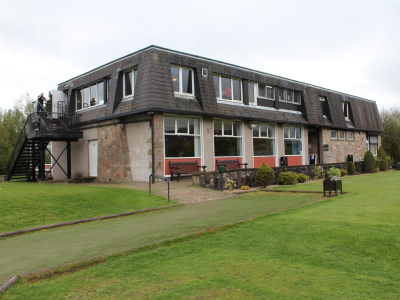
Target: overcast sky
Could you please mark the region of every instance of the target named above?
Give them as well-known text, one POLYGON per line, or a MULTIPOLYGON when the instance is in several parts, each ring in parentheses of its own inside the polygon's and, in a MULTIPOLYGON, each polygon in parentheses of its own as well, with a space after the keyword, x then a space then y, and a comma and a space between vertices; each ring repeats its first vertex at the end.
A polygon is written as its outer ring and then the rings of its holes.
POLYGON ((0 0, 0 87, 2 92, 0 107, 9 109, 15 100, 28 91, 35 99, 39 93, 55 89, 59 83, 123 56, 153 44, 159 46, 226 62, 312 84, 376 101, 379 108, 400 107, 398 94, 400 87, 400 0, 300 0, 225 1, 213 0, 191 1, 162 1, 84 0, 76 1, 16 0, 12 1, 0 0))

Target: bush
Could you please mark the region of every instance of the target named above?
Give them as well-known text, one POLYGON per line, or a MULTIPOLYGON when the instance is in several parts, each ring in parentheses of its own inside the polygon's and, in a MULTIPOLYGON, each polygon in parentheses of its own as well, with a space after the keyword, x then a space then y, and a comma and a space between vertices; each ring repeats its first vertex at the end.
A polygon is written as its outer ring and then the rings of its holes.
POLYGON ((395 142, 394 141, 390 147, 390 155, 392 158, 394 162, 394 164, 393 165, 398 163, 400 160, 400 149, 397 143, 395 142))
POLYGON ((312 170, 311 171, 311 177, 313 178, 317 178, 321 179, 321 178, 325 177, 324 174, 323 168, 319 166, 314 166, 312 170))
POLYGON ((310 178, 306 175, 301 173, 296 174, 297 176, 297 181, 301 183, 306 181, 310 178))
POLYGON ((278 179, 278 184, 287 185, 292 185, 296 183, 297 181, 297 174, 293 172, 283 172, 279 174, 278 179))
POLYGON ((333 167, 331 168, 327 171, 327 177, 331 177, 333 176, 340 177, 341 175, 341 173, 339 169, 333 167))
POLYGON ((387 171, 387 166, 388 162, 387 161, 387 157, 384 148, 381 146, 378 150, 377 157, 379 160, 379 164, 377 164, 377 167, 379 167, 380 171, 387 171))
POLYGON ((371 151, 367 151, 365 154, 363 164, 363 171, 367 173, 374 173, 376 169, 374 156, 373 155, 371 151))
POLYGON ((246 185, 243 186, 239 189, 242 190, 246 190, 250 189, 250 187, 246 185))
POLYGON ((349 173, 347 171, 343 169, 339 169, 341 176, 342 177, 347 175, 349 173))
POLYGON ((272 168, 263 163, 257 170, 255 178, 256 182, 256 186, 261 186, 265 188, 268 184, 270 184, 272 180, 274 177, 274 173, 272 168))
POLYGON ((394 161, 392 157, 388 156, 387 157, 387 164, 388 162, 387 167, 388 169, 392 168, 394 165, 394 161))
POLYGON ((348 165, 348 174, 351 175, 355 175, 356 171, 356 168, 354 163, 353 162, 349 162, 348 165))

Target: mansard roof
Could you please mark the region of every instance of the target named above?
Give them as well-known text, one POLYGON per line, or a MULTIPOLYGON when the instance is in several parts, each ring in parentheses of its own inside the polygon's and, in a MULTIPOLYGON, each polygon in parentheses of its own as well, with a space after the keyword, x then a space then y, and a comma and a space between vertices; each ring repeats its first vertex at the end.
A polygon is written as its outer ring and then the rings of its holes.
POLYGON ((125 116, 153 111, 232 118, 283 123, 359 130, 377 132, 383 132, 383 126, 376 103, 370 100, 320 87, 310 84, 203 57, 176 51, 152 45, 103 65, 59 84, 58 89, 68 92, 68 100, 66 105, 69 112, 74 112, 75 91, 81 87, 104 78, 110 78, 107 104, 96 107, 79 111, 85 121, 92 121, 125 116), (295 110, 248 105, 248 103, 230 103, 217 101, 214 87, 213 74, 219 74, 241 79, 244 83, 250 81, 302 92, 302 104, 295 110), (195 97, 189 98, 175 95, 172 84, 170 64, 193 68, 195 80, 195 97), (135 96, 133 101, 122 101, 122 91, 123 71, 137 66, 138 74, 136 84, 135 96), (319 97, 325 97, 330 113, 330 118, 324 117, 319 97), (342 107, 343 102, 348 103, 351 111, 350 121, 345 120, 342 107), (208 69, 208 76, 202 76, 202 69, 208 69))

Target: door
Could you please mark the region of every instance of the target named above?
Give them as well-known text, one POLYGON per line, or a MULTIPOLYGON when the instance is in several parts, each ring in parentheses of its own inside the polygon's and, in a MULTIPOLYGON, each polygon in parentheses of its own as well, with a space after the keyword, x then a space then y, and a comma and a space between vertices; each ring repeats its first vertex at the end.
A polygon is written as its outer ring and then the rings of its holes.
POLYGON ((98 162, 98 145, 97 140, 90 140, 89 143, 89 175, 92 176, 96 177, 97 176, 98 162))

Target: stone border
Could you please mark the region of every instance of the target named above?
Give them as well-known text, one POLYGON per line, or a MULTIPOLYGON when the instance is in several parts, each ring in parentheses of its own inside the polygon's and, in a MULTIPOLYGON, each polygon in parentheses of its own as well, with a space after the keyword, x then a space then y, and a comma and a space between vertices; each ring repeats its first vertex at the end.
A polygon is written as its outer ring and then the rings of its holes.
POLYGON ((18 281, 18 277, 16 276, 13 277, 6 283, 0 287, 0 295, 3 291, 4 292, 18 281))
POLYGON ((103 216, 97 217, 78 220, 59 223, 48 225, 31 228, 19 230, 3 233, 0 234, 0 237, 4 237, 25 233, 37 231, 41 230, 71 225, 89 222, 99 220, 114 218, 118 217, 131 215, 139 213, 146 212, 179 206, 184 206, 184 204, 174 204, 176 205, 171 205, 153 208, 123 213, 103 216))

